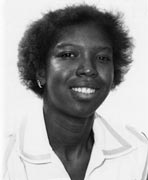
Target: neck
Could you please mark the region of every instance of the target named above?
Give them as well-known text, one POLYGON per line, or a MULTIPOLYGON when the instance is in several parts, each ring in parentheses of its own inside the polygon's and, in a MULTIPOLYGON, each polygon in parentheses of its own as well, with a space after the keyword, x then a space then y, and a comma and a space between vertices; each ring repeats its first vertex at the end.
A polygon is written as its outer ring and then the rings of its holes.
POLYGON ((58 113, 55 109, 51 108, 49 110, 48 106, 44 105, 44 115, 47 132, 49 140, 49 141, 53 149, 57 154, 61 154, 68 157, 69 156, 73 154, 77 154, 78 155, 85 150, 86 151, 91 149, 92 147, 93 141, 92 128, 94 116, 94 114, 88 117, 82 118, 71 116, 64 113, 58 111, 58 113))

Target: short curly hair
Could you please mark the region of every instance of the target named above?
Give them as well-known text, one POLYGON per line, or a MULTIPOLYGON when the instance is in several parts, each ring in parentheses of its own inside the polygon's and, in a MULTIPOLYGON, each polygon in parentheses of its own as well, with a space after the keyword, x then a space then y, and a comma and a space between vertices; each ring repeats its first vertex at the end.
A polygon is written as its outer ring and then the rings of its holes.
POLYGON ((49 13, 44 14, 42 18, 32 23, 28 28, 19 44, 18 55, 18 67, 20 76, 22 83, 26 85, 28 89, 30 89, 36 93, 40 97, 44 96, 43 95, 44 88, 39 88, 36 77, 36 72, 42 68, 45 68, 46 64, 46 59, 50 49, 57 38, 59 33, 62 28, 72 25, 83 24, 87 23, 92 22, 101 27, 105 31, 111 42, 113 49, 114 78, 112 90, 123 81, 125 73, 127 72, 132 61, 132 55, 133 43, 132 39, 129 35, 128 31, 123 23, 122 16, 119 12, 115 14, 109 11, 101 10, 97 9, 95 6, 83 5, 78 5, 74 6, 65 7, 64 9, 60 9, 53 11, 47 12, 49 13))

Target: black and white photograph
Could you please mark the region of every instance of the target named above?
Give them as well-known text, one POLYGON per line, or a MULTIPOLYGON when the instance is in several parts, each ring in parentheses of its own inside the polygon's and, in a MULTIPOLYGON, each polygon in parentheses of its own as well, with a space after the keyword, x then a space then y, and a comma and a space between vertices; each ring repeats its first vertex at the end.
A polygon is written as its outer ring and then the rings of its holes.
POLYGON ((3 180, 122 180, 148 180, 148 62, 147 58, 148 44, 148 0, 74 0, 73 1, 67 0, 21 0, 23 1, 15 0, 11 1, 5 0, 2 5, 3 37, 4 42, 2 50, 3 54, 2 63, 3 83, 1 83, 3 101, 2 108, 3 116, 2 120, 3 126, 2 149, 3 153, 1 170, 3 180))

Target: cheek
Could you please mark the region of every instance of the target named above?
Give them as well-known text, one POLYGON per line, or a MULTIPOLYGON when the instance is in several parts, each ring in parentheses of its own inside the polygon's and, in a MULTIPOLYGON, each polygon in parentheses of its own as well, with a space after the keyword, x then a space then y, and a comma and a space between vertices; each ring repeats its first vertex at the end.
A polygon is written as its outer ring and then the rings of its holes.
POLYGON ((66 78, 66 76, 72 72, 74 68, 73 69, 73 64, 68 62, 65 60, 66 61, 61 61, 57 59, 53 59, 55 58, 51 59, 49 65, 48 64, 48 69, 47 71, 49 76, 58 77, 58 75, 60 79, 62 79, 66 78))
POLYGON ((98 68, 98 70, 99 76, 101 80, 104 84, 107 84, 105 85, 110 87, 112 85, 114 77, 114 71, 113 66, 108 66, 110 67, 98 68))
POLYGON ((65 88, 67 80, 68 79, 70 75, 70 71, 69 68, 63 68, 63 65, 56 64, 56 66, 51 65, 49 69, 48 67, 48 72, 46 82, 47 82, 48 92, 49 90, 51 94, 52 93, 59 91, 62 91, 63 88, 65 88))

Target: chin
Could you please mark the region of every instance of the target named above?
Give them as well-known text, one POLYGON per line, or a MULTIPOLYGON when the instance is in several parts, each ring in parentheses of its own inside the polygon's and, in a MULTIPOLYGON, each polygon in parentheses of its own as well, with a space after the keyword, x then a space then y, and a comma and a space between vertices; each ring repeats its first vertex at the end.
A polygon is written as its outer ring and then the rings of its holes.
POLYGON ((88 108, 87 106, 87 108, 83 107, 77 107, 77 109, 72 109, 71 114, 73 116, 80 118, 86 118, 91 116, 94 115, 95 112, 97 108, 93 108, 92 110, 92 107, 88 108))

